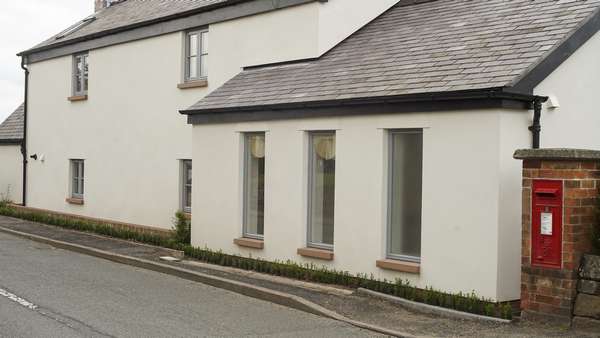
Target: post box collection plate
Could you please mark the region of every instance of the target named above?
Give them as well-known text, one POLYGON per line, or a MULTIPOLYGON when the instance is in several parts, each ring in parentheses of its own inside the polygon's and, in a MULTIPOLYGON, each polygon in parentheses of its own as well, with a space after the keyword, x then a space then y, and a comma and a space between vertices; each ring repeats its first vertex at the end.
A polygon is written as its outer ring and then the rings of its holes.
POLYGON ((540 266, 554 268, 561 268, 562 262, 562 235, 563 203, 563 182, 558 180, 534 180, 532 185, 531 242, 531 264, 534 266, 540 266))

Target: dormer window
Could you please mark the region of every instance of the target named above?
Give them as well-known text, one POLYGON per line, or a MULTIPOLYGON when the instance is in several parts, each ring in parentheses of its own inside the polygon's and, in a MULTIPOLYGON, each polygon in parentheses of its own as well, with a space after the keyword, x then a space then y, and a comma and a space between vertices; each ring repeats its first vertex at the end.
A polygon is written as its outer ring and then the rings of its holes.
POLYGON ((73 60, 73 76, 72 74, 73 97, 83 97, 87 96, 88 92, 88 52, 74 55, 73 60))
POLYGON ((196 31, 191 31, 186 33, 185 71, 185 81, 189 82, 201 80, 206 80, 208 73, 208 66, 207 62, 208 52, 208 30, 198 30, 196 31))

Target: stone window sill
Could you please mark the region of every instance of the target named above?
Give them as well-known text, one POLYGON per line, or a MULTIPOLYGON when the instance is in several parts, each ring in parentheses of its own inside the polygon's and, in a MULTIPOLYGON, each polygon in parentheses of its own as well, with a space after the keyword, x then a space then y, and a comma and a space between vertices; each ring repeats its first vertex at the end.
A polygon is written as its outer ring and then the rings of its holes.
POLYGON ((207 87, 208 85, 208 81, 206 80, 197 80, 195 81, 191 81, 178 84, 177 87, 180 89, 185 89, 194 88, 207 87))
POLYGON ((78 96, 72 96, 67 98, 69 101, 73 102, 80 101, 84 101, 88 99, 88 95, 76 95, 78 96))
POLYGON ((334 255, 333 251, 321 249, 311 248, 306 247, 308 248, 299 248, 297 251, 298 255, 300 255, 306 257, 318 259, 323 260, 328 260, 330 261, 334 259, 334 255))
POLYGON ((76 198, 67 198, 66 201, 67 203, 75 205, 83 205, 84 203, 84 199, 76 198))
POLYGON ((386 259, 381 260, 377 260, 376 265, 379 268, 383 269, 416 274, 420 274, 420 264, 418 263, 398 260, 386 259))
POLYGON ((244 247, 256 249, 263 249, 264 247, 264 242, 265 241, 261 240, 246 238, 236 238, 238 239, 234 239, 234 243, 239 246, 244 247))

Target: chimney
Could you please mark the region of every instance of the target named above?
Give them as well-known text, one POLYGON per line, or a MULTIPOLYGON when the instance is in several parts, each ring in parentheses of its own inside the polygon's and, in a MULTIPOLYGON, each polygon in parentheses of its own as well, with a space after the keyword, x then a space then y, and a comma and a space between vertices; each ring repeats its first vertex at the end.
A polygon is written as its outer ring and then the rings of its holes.
POLYGON ((95 10, 95 12, 97 12, 107 7, 107 1, 105 0, 94 0, 95 10))
POLYGON ((94 0, 95 10, 95 12, 97 12, 101 10, 109 7, 112 5, 120 3, 125 1, 127 0, 94 0))

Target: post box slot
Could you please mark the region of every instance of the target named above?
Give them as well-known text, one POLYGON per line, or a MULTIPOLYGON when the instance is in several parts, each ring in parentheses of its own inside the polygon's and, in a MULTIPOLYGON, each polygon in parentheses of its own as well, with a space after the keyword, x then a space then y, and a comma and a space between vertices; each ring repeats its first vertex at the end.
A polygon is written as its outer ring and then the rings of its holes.
POLYGON ((558 189, 545 188, 535 189, 535 194, 544 197, 556 196, 558 192, 558 189))

